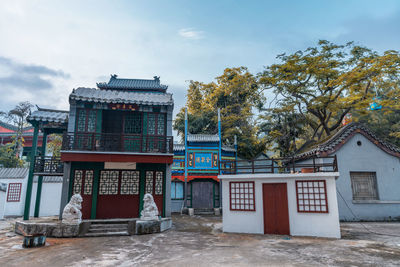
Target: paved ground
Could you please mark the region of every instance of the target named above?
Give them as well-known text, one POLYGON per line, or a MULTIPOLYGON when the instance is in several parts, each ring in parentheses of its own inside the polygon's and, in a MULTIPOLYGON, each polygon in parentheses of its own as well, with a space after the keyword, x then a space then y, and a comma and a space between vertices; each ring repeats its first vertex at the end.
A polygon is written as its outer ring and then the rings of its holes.
POLYGON ((141 265, 184 266, 210 266, 229 265, 241 266, 256 265, 316 266, 320 265, 343 266, 400 266, 400 223, 364 223, 369 230, 357 223, 348 223, 342 224, 343 240, 316 238, 294 237, 287 237, 267 235, 231 234, 221 233, 221 217, 191 217, 185 216, 173 216, 174 225, 172 229, 164 233, 144 236, 116 237, 82 238, 60 239, 48 238, 48 246, 40 248, 26 249, 21 248, 22 237, 16 236, 9 232, 12 221, 0 221, 0 266, 124 266, 141 265), (386 236, 375 233, 383 233, 397 236, 386 236))

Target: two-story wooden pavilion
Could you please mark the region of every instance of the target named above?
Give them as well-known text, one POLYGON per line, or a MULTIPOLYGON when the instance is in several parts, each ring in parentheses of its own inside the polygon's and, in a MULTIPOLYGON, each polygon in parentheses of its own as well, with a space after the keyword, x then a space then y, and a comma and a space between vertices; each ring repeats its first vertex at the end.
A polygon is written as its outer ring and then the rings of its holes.
MULTIPOLYGON (((134 218, 139 216, 143 205, 142 201, 145 193, 152 194, 161 215, 170 217, 171 167, 173 160, 172 119, 173 105, 172 94, 166 92, 168 87, 161 84, 158 76, 151 80, 137 79, 121 79, 113 75, 108 83, 98 83, 96 88, 78 88, 73 90, 69 97, 70 109, 68 115, 67 129, 63 135, 63 143, 61 153, 61 160, 64 164, 63 171, 63 186, 61 200, 60 214, 72 195, 78 193, 83 197, 82 213, 85 219, 134 218)), ((32 170, 32 174, 38 175, 36 169, 40 169, 40 163, 44 169, 51 160, 36 157, 35 166, 32 170)), ((35 124, 36 129, 41 124, 35 124)))
POLYGON ((68 130, 64 135, 61 159, 64 163, 64 178, 62 201, 62 208, 73 194, 79 193, 83 196, 82 218, 138 218, 143 204, 142 200, 145 193, 152 194, 160 212, 164 216, 170 216, 170 204, 165 201, 170 199, 170 166, 173 160, 172 120, 173 104, 172 94, 166 92, 168 87, 161 84, 158 76, 151 80, 135 79, 120 79, 113 75, 108 83, 97 83, 98 88, 78 88, 73 90, 69 97, 70 107, 68 130))

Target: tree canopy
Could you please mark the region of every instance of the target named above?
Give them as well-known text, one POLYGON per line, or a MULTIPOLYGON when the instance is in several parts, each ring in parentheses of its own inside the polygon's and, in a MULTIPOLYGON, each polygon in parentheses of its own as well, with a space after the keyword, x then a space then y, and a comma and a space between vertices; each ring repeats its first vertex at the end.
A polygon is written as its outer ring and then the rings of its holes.
MULTIPOLYGON (((191 81, 189 85, 186 105, 188 109, 189 128, 189 132, 193 134, 202 133, 213 134, 217 133, 217 109, 221 108, 222 126, 222 135, 223 141, 233 144, 235 134, 238 139, 238 146, 239 154, 244 157, 250 158, 265 150, 265 140, 257 138, 258 130, 254 118, 254 109, 261 107, 265 100, 259 87, 256 78, 243 66, 238 68, 227 68, 222 75, 216 78, 215 82, 207 83, 203 83, 195 81, 191 81)), ((174 128, 182 138, 184 135, 184 108, 178 113, 174 124, 174 128)))
POLYGON ((275 113, 285 112, 296 113, 312 130, 311 136, 308 137, 308 141, 319 140, 324 136, 328 136, 340 126, 345 115, 354 110, 361 110, 366 111, 376 95, 381 96, 381 103, 388 111, 399 108, 399 87, 400 57, 397 51, 387 51, 381 54, 364 47, 356 45, 352 42, 343 45, 339 45, 323 40, 316 46, 289 55, 283 54, 277 56, 281 63, 267 66, 263 72, 258 74, 260 85, 267 90, 272 90, 276 94, 275 113))

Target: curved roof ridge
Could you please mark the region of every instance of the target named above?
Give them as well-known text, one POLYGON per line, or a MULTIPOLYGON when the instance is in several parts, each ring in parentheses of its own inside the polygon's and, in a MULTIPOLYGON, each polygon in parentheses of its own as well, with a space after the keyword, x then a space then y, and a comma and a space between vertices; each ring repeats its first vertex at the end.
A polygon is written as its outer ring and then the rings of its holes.
POLYGON ((374 133, 365 125, 361 123, 350 123, 342 128, 334 134, 326 141, 307 151, 294 156, 298 159, 304 159, 313 156, 327 155, 335 152, 349 140, 353 136, 357 133, 360 133, 384 151, 389 154, 400 158, 400 148, 392 144, 381 139, 374 133))

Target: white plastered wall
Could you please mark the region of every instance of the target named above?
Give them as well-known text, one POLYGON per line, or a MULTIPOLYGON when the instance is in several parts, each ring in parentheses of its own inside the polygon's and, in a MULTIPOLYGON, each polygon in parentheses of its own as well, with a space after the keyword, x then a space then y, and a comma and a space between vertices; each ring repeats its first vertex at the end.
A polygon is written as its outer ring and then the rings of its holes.
POLYGON ((287 188, 288 206, 289 216, 290 234, 294 236, 314 236, 321 237, 340 238, 340 227, 339 220, 335 178, 340 174, 336 173, 314 173, 310 174, 265 174, 219 175, 222 182, 223 208, 223 231, 228 232, 264 234, 263 194, 262 183, 287 183, 287 188), (299 213, 297 210, 297 203, 295 181, 302 180, 326 180, 328 207, 329 213, 299 213), (229 181, 254 181, 255 185, 255 199, 256 211, 231 211, 229 204, 230 199, 229 192, 229 181))

